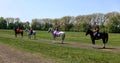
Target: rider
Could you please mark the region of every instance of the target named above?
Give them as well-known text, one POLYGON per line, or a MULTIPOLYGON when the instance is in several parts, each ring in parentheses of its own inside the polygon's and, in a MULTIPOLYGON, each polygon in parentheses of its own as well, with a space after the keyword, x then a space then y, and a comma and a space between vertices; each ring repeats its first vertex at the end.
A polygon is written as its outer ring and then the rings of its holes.
POLYGON ((59 26, 57 26, 56 29, 57 32, 59 32, 59 26))
POLYGON ((59 26, 57 26, 56 28, 55 26, 55 31, 54 32, 55 36, 58 36, 59 30, 59 26))
POLYGON ((99 31, 99 27, 100 26, 96 25, 94 31, 94 36, 96 37, 100 36, 99 31))
POLYGON ((31 26, 30 28, 29 31, 30 29, 30 34, 34 33, 33 32, 33 30, 31 26))
POLYGON ((17 32, 20 32, 20 27, 18 26, 17 30, 16 28, 17 32))

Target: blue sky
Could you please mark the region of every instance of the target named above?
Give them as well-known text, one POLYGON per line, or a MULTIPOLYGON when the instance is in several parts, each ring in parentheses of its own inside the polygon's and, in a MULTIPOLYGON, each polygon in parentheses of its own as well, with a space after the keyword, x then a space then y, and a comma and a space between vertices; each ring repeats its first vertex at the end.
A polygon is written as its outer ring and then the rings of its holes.
POLYGON ((0 16, 1 16, 6 18, 7 17, 14 17, 14 18, 18 17, 22 20, 20 21, 30 21, 30 23, 32 19, 37 18, 60 18, 64 16, 72 16, 85 15, 95 13, 106 13, 115 11, 120 12, 120 0, 0 0, 0 16))

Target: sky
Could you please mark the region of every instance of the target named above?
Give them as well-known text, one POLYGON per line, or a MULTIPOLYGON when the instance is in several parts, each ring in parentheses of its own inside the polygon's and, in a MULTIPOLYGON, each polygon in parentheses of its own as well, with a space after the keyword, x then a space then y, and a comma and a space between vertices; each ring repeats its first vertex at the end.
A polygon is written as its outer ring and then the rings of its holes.
POLYGON ((120 0, 0 0, 0 17, 4 17, 5 18, 9 17, 18 18, 16 17, 20 18, 21 21, 27 21, 31 22, 32 19, 36 18, 40 19, 45 18, 50 18, 54 19, 57 18, 61 18, 65 16, 75 16, 84 15, 96 13, 106 13, 115 11, 120 12, 120 0))

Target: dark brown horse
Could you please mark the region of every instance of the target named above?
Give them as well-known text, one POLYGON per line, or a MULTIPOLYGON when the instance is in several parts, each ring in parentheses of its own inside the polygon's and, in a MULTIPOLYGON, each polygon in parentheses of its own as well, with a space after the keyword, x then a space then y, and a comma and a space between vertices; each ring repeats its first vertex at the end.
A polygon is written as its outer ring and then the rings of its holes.
POLYGON ((19 29, 14 29, 15 33, 15 37, 17 37, 17 34, 21 34, 21 37, 23 37, 23 30, 19 29))
POLYGON ((105 46, 108 40, 108 33, 104 32, 100 32, 99 34, 101 35, 98 37, 96 37, 92 34, 94 34, 94 32, 90 30, 87 30, 86 35, 90 34, 91 40, 92 40, 93 48, 95 44, 95 40, 103 39, 102 40, 104 45, 103 48, 105 48, 105 46))

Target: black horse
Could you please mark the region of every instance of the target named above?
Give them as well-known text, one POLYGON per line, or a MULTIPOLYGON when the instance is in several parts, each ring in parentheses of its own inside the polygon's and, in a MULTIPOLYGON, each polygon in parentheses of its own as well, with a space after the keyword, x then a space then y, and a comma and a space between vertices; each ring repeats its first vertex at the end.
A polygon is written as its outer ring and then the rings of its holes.
POLYGON ((15 32, 15 37, 17 37, 17 34, 21 34, 21 37, 23 37, 23 30, 15 28, 14 30, 15 32))
POLYGON ((105 46, 108 40, 108 33, 104 32, 102 32, 98 33, 101 35, 98 37, 97 37, 93 35, 95 33, 93 31, 89 30, 87 30, 86 35, 90 34, 90 35, 92 42, 94 48, 95 43, 95 39, 96 40, 102 39, 104 45, 103 48, 105 48, 105 46))

